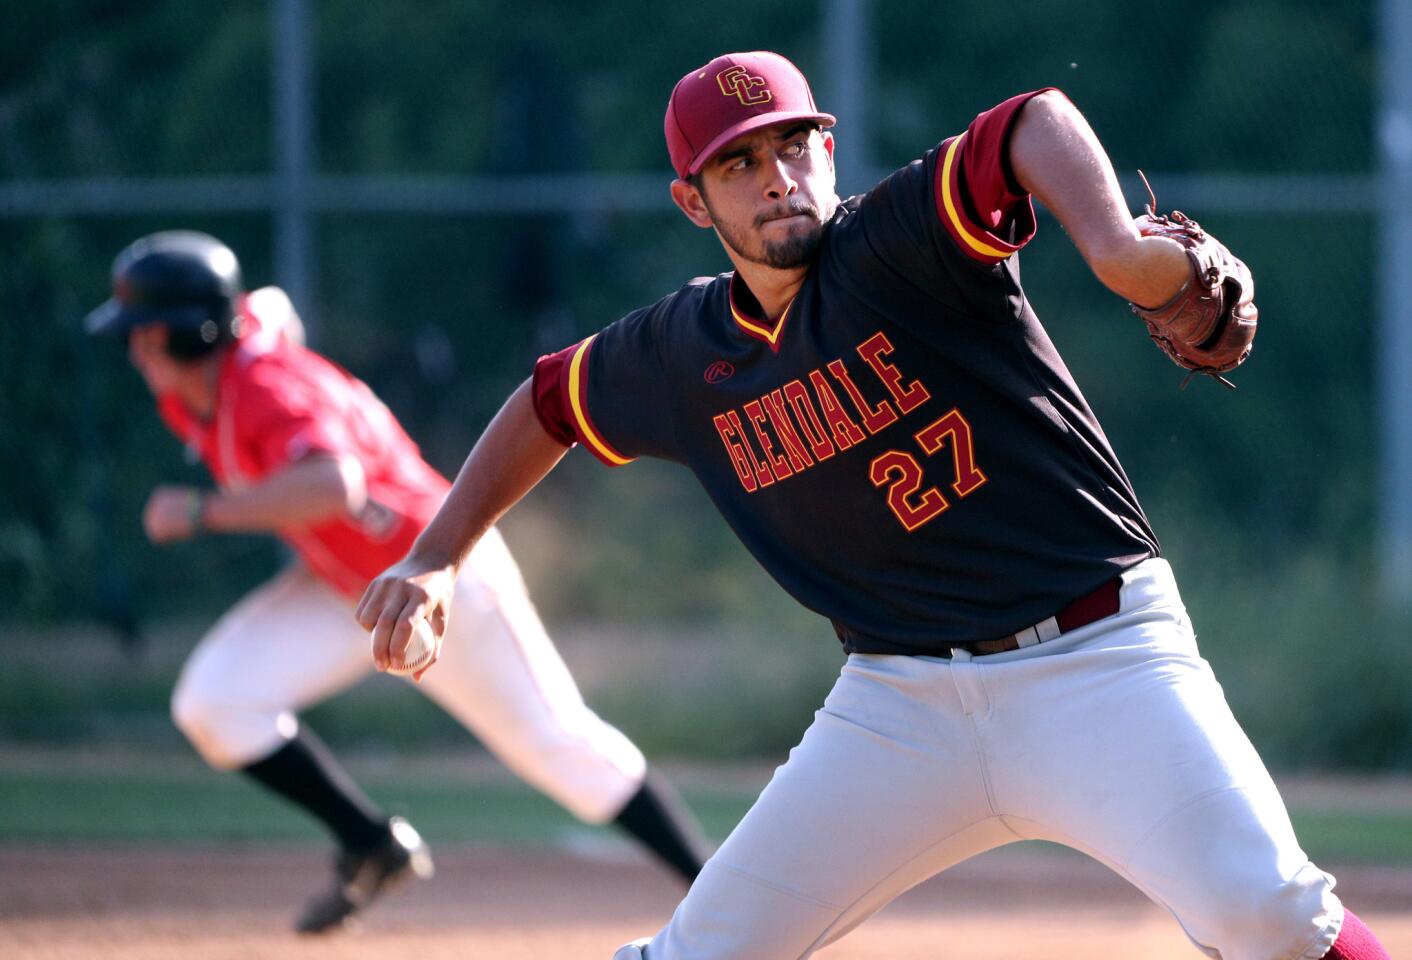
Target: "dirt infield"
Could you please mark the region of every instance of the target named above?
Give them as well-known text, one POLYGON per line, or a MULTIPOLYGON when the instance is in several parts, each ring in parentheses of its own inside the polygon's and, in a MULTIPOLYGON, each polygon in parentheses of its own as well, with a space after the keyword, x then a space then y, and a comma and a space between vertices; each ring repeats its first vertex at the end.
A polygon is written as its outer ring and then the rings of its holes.
MULTIPOLYGON (((0 847, 0 956, 21 960, 247 960, 288 957, 315 960, 374 960, 414 956, 421 960, 607 960, 619 942, 655 931, 674 907, 679 892, 664 874, 641 862, 601 862, 552 853, 475 849, 440 849, 436 879, 391 896, 370 913, 360 933, 310 940, 286 932, 294 908, 325 879, 323 862, 311 849, 0 847)), ((1010 849, 957 867, 906 895, 820 957, 826 960, 915 960, 945 956, 968 956, 994 960, 1030 960, 1067 955, 1118 960, 1161 960, 1199 957, 1169 917, 1096 863, 1077 857, 1010 849)), ((1379 931, 1394 956, 1412 956, 1412 871, 1360 867, 1339 871, 1341 891, 1379 931)))

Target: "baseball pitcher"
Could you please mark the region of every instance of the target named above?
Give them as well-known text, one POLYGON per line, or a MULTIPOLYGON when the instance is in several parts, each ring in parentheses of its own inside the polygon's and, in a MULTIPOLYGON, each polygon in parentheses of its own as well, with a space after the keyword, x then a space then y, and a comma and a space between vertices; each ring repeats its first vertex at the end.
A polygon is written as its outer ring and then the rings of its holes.
POLYGON ((998 104, 860 197, 835 196, 833 117, 817 108, 804 76, 781 55, 759 52, 723 55, 684 75, 671 94, 664 122, 676 204, 693 224, 716 231, 734 271, 697 280, 538 364, 477 443, 443 507, 405 559, 371 583, 357 610, 380 665, 401 654, 414 622, 444 617, 473 546, 576 442, 612 466, 650 455, 688 466, 751 553, 795 599, 829 619, 848 659, 814 723, 659 933, 620 950, 617 960, 787 960, 812 956, 912 885, 982 851, 1027 838, 1066 844, 1103 862, 1170 911, 1199 950, 1221 960, 1368 960, 1388 955, 1299 847, 1280 796, 1199 652, 1169 564, 1109 441, 1026 298, 1017 262, 1036 231, 1032 197, 1055 215, 1101 282, 1141 312, 1152 337, 1190 372, 1222 377, 1248 356, 1257 322, 1250 271, 1196 223, 1181 214, 1130 216, 1108 158, 1080 112, 1057 90, 1029 92, 998 104))

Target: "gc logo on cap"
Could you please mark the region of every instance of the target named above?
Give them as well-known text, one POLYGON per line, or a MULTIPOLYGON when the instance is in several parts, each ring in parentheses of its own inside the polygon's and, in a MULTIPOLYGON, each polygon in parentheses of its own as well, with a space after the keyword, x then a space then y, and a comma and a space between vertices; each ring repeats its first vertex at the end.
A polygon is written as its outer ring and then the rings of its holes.
POLYGON ((764 126, 787 121, 814 120, 824 127, 835 125, 836 117, 818 110, 805 77, 787 58, 768 51, 726 54, 685 75, 674 87, 665 115, 664 130, 672 166, 682 180, 699 172, 706 162, 735 137, 764 126))
POLYGON ((717 80, 724 95, 729 96, 733 94, 745 105, 768 102, 772 98, 766 78, 752 75, 743 67, 736 64, 717 74, 717 80), (757 91, 756 87, 766 88, 757 91))

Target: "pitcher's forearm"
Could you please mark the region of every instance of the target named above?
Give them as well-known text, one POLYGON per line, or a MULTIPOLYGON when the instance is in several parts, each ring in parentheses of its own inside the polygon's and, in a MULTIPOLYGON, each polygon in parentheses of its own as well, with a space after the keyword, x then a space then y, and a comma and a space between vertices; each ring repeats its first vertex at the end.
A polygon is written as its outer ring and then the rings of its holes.
POLYGON ((1151 307, 1168 301, 1192 274, 1189 261, 1181 246, 1166 238, 1140 236, 1128 209, 1109 158, 1085 118, 1073 104, 1056 91, 1048 91, 1026 103, 1012 133, 1009 154, 1015 179, 1059 220, 1098 279, 1113 292, 1133 302, 1151 307))
POLYGON ((431 566, 459 568, 481 536, 504 514, 540 482, 568 450, 544 430, 533 407, 532 381, 527 380, 512 394, 478 440, 463 465, 441 509, 413 546, 411 555, 431 566))

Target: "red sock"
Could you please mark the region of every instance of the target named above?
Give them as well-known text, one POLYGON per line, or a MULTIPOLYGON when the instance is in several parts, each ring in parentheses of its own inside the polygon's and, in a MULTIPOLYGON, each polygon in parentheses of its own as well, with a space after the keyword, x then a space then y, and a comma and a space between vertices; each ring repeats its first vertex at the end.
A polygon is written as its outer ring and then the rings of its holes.
POLYGON ((1324 960, 1391 960, 1390 955, 1368 928, 1354 913, 1345 908, 1345 916, 1339 936, 1332 947, 1325 955, 1324 960))

